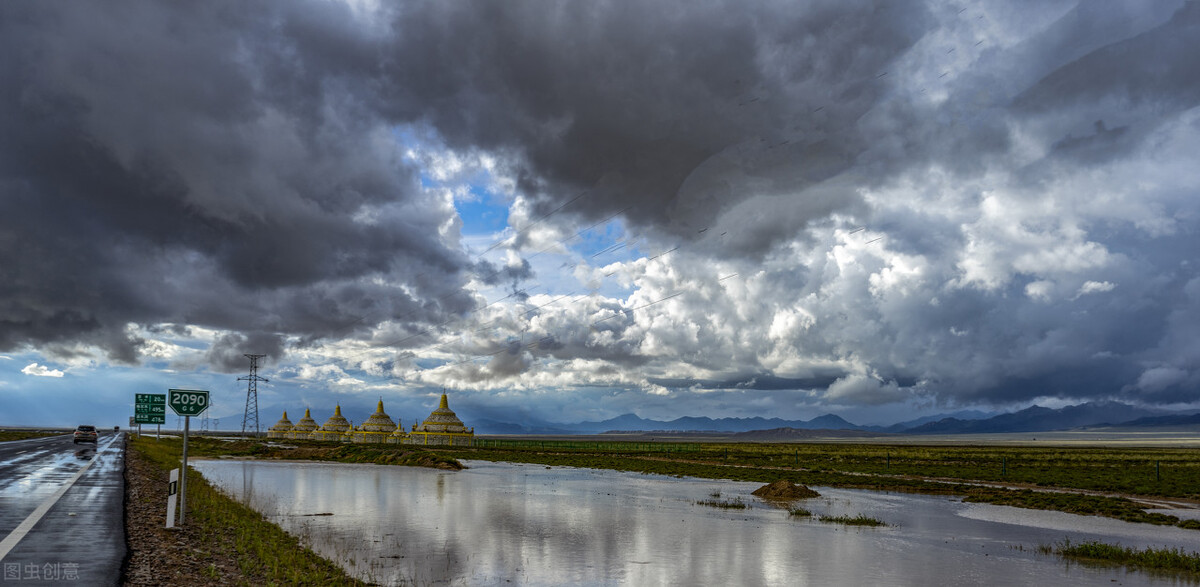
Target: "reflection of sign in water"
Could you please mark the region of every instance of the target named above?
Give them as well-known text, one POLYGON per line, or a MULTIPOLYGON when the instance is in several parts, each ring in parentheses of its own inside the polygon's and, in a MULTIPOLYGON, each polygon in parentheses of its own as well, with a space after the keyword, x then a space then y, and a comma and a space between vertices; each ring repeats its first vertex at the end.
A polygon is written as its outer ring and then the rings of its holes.
POLYGON ((182 416, 193 416, 201 414, 208 406, 209 392, 200 390, 170 389, 168 392, 168 404, 177 415, 182 416))

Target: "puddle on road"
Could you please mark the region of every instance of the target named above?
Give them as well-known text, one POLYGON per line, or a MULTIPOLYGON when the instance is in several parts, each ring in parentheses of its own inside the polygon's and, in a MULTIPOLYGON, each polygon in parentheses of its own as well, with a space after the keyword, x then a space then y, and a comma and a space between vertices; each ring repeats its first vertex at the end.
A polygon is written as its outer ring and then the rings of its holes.
POLYGON ((659 476, 596 470, 468 461, 468 470, 451 472, 419 468, 296 462, 195 461, 196 468, 225 491, 244 501, 358 577, 383 584, 590 584, 972 584, 1011 585, 1178 584, 1177 580, 1110 568, 1089 568, 1036 553, 1036 546, 1061 541, 1101 540, 1126 545, 1196 549, 1197 531, 1139 525, 1104 519, 959 502, 954 498, 819 488, 822 497, 799 502, 815 515, 865 515, 884 520, 888 528, 860 528, 790 517, 786 510, 749 495, 762 484, 659 476), (751 507, 741 510, 706 507, 694 502, 715 499, 740 499, 751 507))

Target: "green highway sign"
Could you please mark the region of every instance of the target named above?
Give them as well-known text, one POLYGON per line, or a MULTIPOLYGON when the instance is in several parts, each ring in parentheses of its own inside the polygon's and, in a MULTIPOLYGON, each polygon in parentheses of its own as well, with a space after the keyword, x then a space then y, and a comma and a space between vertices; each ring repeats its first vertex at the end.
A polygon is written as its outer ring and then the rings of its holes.
POLYGON ((165 414, 136 413, 133 419, 133 424, 165 424, 165 414))
POLYGON ((135 415, 132 422, 134 424, 165 424, 166 394, 149 394, 137 393, 135 396, 135 415))
POLYGON ((158 405, 166 405, 166 394, 147 394, 137 393, 135 396, 135 404, 158 405))
POLYGON ((208 407, 209 399, 209 392, 200 390, 173 389, 169 389, 167 403, 178 416, 195 416, 200 414, 208 407))

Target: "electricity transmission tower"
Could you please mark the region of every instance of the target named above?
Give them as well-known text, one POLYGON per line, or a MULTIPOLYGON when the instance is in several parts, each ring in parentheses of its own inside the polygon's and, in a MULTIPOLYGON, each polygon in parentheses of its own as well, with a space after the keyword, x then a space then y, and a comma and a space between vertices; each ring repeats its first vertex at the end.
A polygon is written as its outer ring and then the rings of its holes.
POLYGON ((239 381, 248 381, 248 385, 242 429, 242 434, 244 437, 249 429, 256 437, 259 433, 259 425, 257 395, 257 382, 268 382, 268 379, 258 376, 258 359, 266 356, 261 354, 244 354, 251 362, 249 375, 245 377, 238 377, 239 381))

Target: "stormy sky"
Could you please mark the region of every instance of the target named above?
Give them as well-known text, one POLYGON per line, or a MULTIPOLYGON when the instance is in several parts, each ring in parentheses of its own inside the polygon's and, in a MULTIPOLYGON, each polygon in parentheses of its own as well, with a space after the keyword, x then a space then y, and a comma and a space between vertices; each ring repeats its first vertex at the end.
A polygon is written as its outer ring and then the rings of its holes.
POLYGON ((259 403, 267 410, 330 412, 334 403, 371 408, 381 396, 405 421, 424 416, 444 387, 463 416, 569 422, 633 413, 662 420, 684 415, 808 418, 831 411, 862 423, 889 423, 926 413, 1117 400, 1166 408, 1200 407, 1200 59, 1200 3, 1178 0, 655 2, 313 2, 6 2, 0 6, 0 424, 72 424, 85 416, 123 424, 135 394, 185 387, 213 390, 216 416, 241 419, 249 353, 263 354, 259 403))

